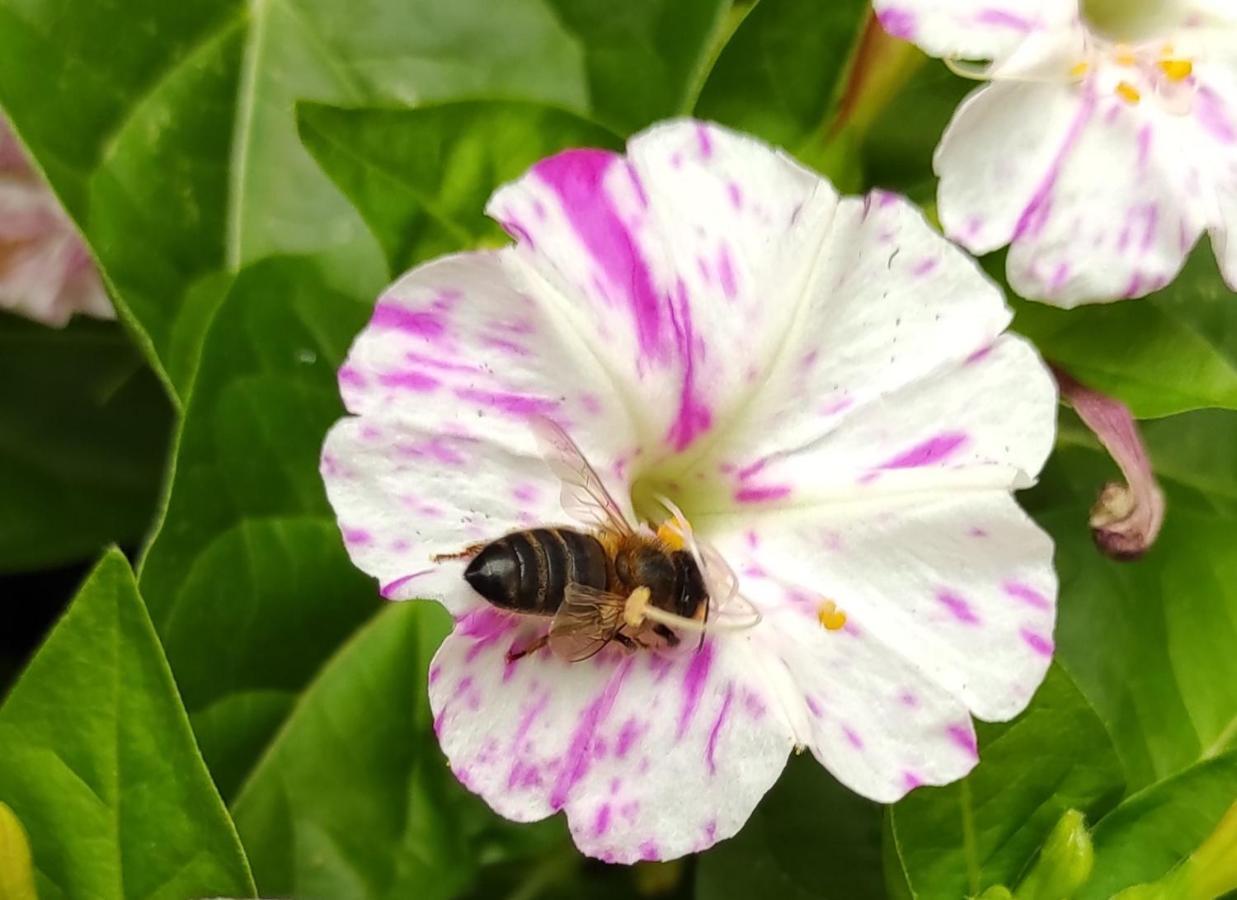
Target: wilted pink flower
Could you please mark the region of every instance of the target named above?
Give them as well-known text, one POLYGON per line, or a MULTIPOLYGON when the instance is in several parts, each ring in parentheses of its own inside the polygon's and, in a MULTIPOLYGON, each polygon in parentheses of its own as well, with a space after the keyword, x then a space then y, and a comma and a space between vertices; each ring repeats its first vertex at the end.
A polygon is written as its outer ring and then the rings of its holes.
POLYGON ((63 327, 74 313, 81 313, 99 318, 115 318, 115 313, 92 259, 75 227, 50 189, 30 165, 7 123, 0 118, 0 307, 51 326, 63 327))
POLYGON ((1002 721, 1023 710, 1050 662, 1056 590, 1051 543, 1010 496, 1038 472, 1053 443, 1056 395, 1050 374, 1027 342, 1002 333, 1011 318, 997 289, 904 200, 887 194, 840 199, 828 182, 754 140, 706 124, 678 120, 633 137, 626 155, 575 149, 550 158, 495 194, 487 209, 518 241, 510 248, 445 257, 411 271, 385 292, 339 375, 349 413, 328 435, 321 462, 349 553, 391 599, 437 597, 458 620, 429 669, 430 698, 439 740, 458 778, 506 817, 529 822, 564 809, 581 850, 612 862, 677 857, 737 833, 795 748, 807 748, 847 786, 880 801, 894 801, 919 784, 946 784, 970 771, 978 755, 970 714, 1002 721), (666 514, 651 498, 666 494, 736 571, 742 593, 764 616, 755 628, 718 631, 666 651, 607 649, 586 662, 565 663, 546 649, 510 662, 548 623, 498 612, 468 588, 459 562, 433 564, 432 557, 534 525, 572 525, 528 424, 538 416, 552 417, 574 437, 630 520, 658 524, 666 514))
POLYGON ((946 233, 978 255, 1009 244, 1008 277, 1017 292, 1061 306, 1147 295, 1171 282, 1206 229, 1228 283, 1237 287, 1237 7, 1231 0, 1154 0, 1147 2, 1043 0, 873 0, 885 29, 940 57, 992 61, 979 76, 988 81, 959 107, 936 152, 940 214, 946 233), (1102 28, 1087 11, 1107 7, 1102 28))

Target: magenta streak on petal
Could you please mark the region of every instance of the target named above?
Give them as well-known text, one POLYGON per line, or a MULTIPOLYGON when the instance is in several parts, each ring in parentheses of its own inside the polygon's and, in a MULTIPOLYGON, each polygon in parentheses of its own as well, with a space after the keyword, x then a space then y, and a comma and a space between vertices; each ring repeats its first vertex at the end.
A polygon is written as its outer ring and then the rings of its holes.
POLYGON ((715 758, 716 746, 725 722, 728 716, 733 698, 733 685, 728 683, 724 696, 721 708, 712 726, 707 740, 706 751, 706 758, 711 776, 716 774, 716 763, 715 758))
POLYGON ((666 438, 677 451, 682 451, 711 426, 712 420, 711 410, 696 395, 695 348, 695 337, 692 324, 691 307, 684 282, 680 279, 677 284, 679 307, 677 316, 674 306, 670 305, 671 321, 683 366, 682 383, 678 412, 666 438))
POLYGON ((404 353, 404 360, 413 364, 443 371, 471 374, 475 374, 481 371, 478 367, 470 365, 451 362, 411 351, 404 353))
POLYGON ((642 843, 639 848, 642 860, 647 861, 657 861, 660 857, 660 852, 657 844, 651 840, 647 840, 642 843))
POLYGON ((742 208, 742 192, 738 183, 732 181, 728 183, 728 195, 733 206, 736 210, 742 208))
POLYGON ((1033 30, 1036 26, 1033 21, 1025 17, 1017 15, 1001 9, 988 8, 979 12, 975 19, 977 24, 1008 28, 1019 31, 1026 32, 1033 30))
POLYGON ((947 730, 948 735, 953 743, 973 757, 978 757, 978 748, 975 735, 971 729, 964 725, 950 725, 947 730))
POLYGON ((737 476, 740 481, 747 481, 766 467, 767 463, 767 458, 757 461, 741 469, 737 472, 737 476))
POLYGON ((515 762, 509 773, 507 785, 510 789, 520 784, 526 775, 525 769, 529 768, 524 762, 527 752, 524 746, 528 735, 533 725, 547 707, 550 698, 548 693, 542 693, 539 697, 525 708, 522 714, 512 741, 510 753, 515 762))
POLYGON ((654 288, 649 270, 632 236, 620 218, 604 188, 605 175, 621 158, 607 151, 579 149, 565 151, 535 165, 531 171, 557 194, 567 219, 583 244, 613 287, 624 294, 635 325, 640 350, 643 356, 661 360, 666 355, 665 309, 654 288))
POLYGON ((647 209, 649 205, 649 200, 643 185, 635 168, 630 161, 626 161, 625 167, 637 199, 642 209, 647 209))
POLYGON ((823 710, 819 703, 812 695, 809 694, 805 696, 806 704, 810 712, 815 717, 820 719, 823 715, 823 710))
POLYGON ((914 265, 912 269, 912 274, 917 277, 924 277, 934 272, 940 263, 936 258, 926 257, 914 265))
POLYGON ((902 777, 904 787, 909 791, 921 786, 923 782, 921 777, 912 771, 905 771, 902 777))
POLYGON ((594 837, 602 837, 608 832, 610 824, 610 818, 611 814, 610 805, 607 803, 601 805, 598 810, 594 821, 593 830, 594 837))
POLYGON ((711 137, 708 127, 703 124, 699 124, 696 129, 696 134, 699 151, 702 158, 707 159, 711 157, 713 152, 713 146, 711 137))
POLYGON ((418 578, 434 571, 433 569, 427 569, 398 578, 381 586, 380 589, 380 595, 385 599, 391 600, 394 599, 394 595, 398 590, 414 580, 418 578))
POLYGON ((526 347, 506 339, 493 337, 485 337, 482 342, 484 346, 512 356, 523 357, 531 356, 531 353, 526 347))
POLYGON ((906 40, 913 40, 917 30, 916 18, 913 12, 902 8, 894 7, 888 7, 878 13, 877 18, 884 29, 890 36, 906 40))
POLYGON ((963 598, 956 594, 943 589, 936 594, 937 599, 950 613, 958 621, 968 625, 978 625, 981 621, 968 602, 963 598))
POLYGON ((944 432, 919 444, 879 465, 879 469, 892 469, 915 468, 925 466, 943 461, 960 449, 968 440, 967 434, 960 432, 944 432))
POLYGON ((488 647, 496 643, 506 635, 516 624, 512 618, 488 607, 484 607, 466 615, 459 622, 456 629, 460 635, 475 638, 474 642, 467 652, 465 661, 471 663, 488 647))
POLYGON ((1149 163, 1153 137, 1153 128, 1149 123, 1143 125, 1139 130, 1137 137, 1137 166, 1140 171, 1145 171, 1149 163))
POLYGON ((1196 95, 1195 109, 1200 124, 1209 135, 1225 144, 1237 144, 1237 126, 1228 116, 1222 101, 1210 88, 1202 87, 1196 95))
POLYGON ((529 232, 518 220, 513 217, 498 220, 503 228, 516 239, 518 243, 526 244, 530 250, 536 250, 535 242, 529 232))
POLYGON ((621 759, 626 757, 640 735, 641 729, 635 718, 628 718, 622 725, 616 741, 615 751, 617 758, 621 759))
POLYGON ((338 379, 341 385, 359 388, 365 388, 369 380, 360 372, 349 366, 344 366, 339 369, 338 375, 338 379))
POLYGON ((1010 581, 1003 584, 1002 588, 1006 594, 1025 603, 1034 608, 1047 611, 1052 609, 1053 605, 1049 599, 1040 592, 1023 583, 1010 581))
POLYGON ((372 536, 366 529, 344 527, 341 530, 345 543, 355 546, 365 546, 372 542, 372 536))
POLYGON ((440 386, 440 382, 436 379, 423 373, 411 371, 382 373, 379 377, 380 384, 385 387, 421 393, 427 393, 432 392, 440 386))
POLYGON ((469 388, 461 388, 454 391, 455 395, 461 399, 472 402, 516 416, 526 416, 549 413, 557 409, 559 401, 510 393, 485 391, 469 388))
POLYGON ((371 327, 382 330, 394 330, 432 340, 439 338, 444 333, 444 326, 441 320, 431 313, 410 310, 396 302, 379 301, 370 322, 371 327))
POLYGON ((563 806, 571 789, 587 774, 591 759, 591 745, 598 729, 611 710, 635 657, 628 657, 615 669, 603 690, 581 713, 569 745, 549 796, 549 806, 556 810, 563 806))
POLYGON ((1080 139, 1095 110, 1096 100, 1093 89, 1085 89, 1078 110, 1065 139, 1053 159, 1045 176, 1017 221, 1011 240, 1037 236, 1045 224, 1051 209, 1051 196, 1064 163, 1080 139))
POLYGON ((843 726, 843 732, 849 743, 857 750, 862 750, 864 746, 864 742, 860 735, 848 726, 843 726))
POLYGON ((754 486, 742 487, 734 493, 734 498, 738 503, 751 504, 774 501, 786 498, 792 493, 792 488, 787 485, 772 485, 770 486, 754 486))
POLYGON ((1054 642, 1041 634, 1025 628, 1020 631, 1020 635, 1024 642, 1037 654, 1044 657, 1052 657, 1054 650, 1054 642))
POLYGON ((731 258, 727 247, 723 246, 718 254, 717 266, 719 279, 724 296, 733 300, 737 294, 737 286, 731 258))
POLYGON ((706 641, 693 656, 685 671, 682 688, 683 694, 683 701, 676 730, 676 740, 681 739, 686 732, 696 712, 710 673, 714 651, 712 641, 706 641))

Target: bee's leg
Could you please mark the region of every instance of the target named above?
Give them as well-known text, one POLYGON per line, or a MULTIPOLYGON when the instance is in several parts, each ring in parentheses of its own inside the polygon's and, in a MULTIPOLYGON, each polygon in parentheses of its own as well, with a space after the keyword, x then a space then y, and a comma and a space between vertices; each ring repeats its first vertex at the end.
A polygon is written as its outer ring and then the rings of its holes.
POLYGON ((509 650, 506 656, 507 662, 513 662, 542 648, 548 644, 548 635, 542 635, 524 647, 518 650, 509 650))
POLYGON ((455 553, 437 554, 431 557, 431 561, 435 563, 452 560, 469 560, 476 556, 483 549, 488 545, 484 542, 470 544, 462 550, 455 553))

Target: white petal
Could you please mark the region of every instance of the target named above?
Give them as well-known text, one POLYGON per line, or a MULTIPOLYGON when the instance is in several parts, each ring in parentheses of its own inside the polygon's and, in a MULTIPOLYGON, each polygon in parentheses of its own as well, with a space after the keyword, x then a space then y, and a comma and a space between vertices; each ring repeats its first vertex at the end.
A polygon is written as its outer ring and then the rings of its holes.
MULTIPOLYGON (((859 429, 848 436, 858 412, 892 405, 895 394, 936 373, 953 369, 994 342, 1011 318, 999 291, 978 269, 973 261, 931 229, 913 206, 891 195, 876 192, 865 201, 847 199, 838 207, 829 241, 803 294, 794 327, 784 337, 780 358, 732 426, 708 475, 727 479, 721 492, 735 501, 775 499, 797 502, 791 487, 847 485, 910 446, 911 429, 890 436, 859 429), (852 448, 836 459, 823 452, 835 435, 852 448), (797 468, 777 473, 776 468, 796 459, 797 468)), ((1035 458, 1051 435, 1051 424, 1040 418, 1030 455, 1035 458)), ((1017 371, 1029 373, 1041 386, 1046 378, 1042 365, 1024 358, 1017 371)), ((959 423, 941 422, 936 431, 954 427, 959 423)), ((1027 449, 1014 443, 1013 454, 1027 449)), ((947 383, 939 396, 950 395, 947 383)))
POLYGON ((384 595, 394 599, 440 595, 457 612, 478 601, 465 587, 457 566, 444 566, 436 574, 421 574, 432 567, 432 558, 531 525, 566 523, 559 499, 560 486, 540 456, 528 424, 533 414, 548 414, 568 428, 621 502, 627 502, 626 476, 637 449, 621 401, 584 341, 559 320, 554 303, 519 291, 500 253, 478 253, 445 258, 412 271, 384 293, 368 326, 357 339, 340 374, 341 393, 354 417, 338 423, 327 439, 322 458, 323 477, 350 552, 357 565, 379 579, 384 595))
POLYGON ((973 59, 997 59, 1014 50, 1019 43, 1035 33, 1065 27, 1076 21, 1078 8, 1076 0, 937 0, 873 0, 877 17, 887 32, 893 36, 913 42, 932 55, 973 59))
POLYGON ((778 349, 837 202, 827 183, 756 141, 701 122, 674 122, 655 127, 631 140, 628 159, 601 151, 569 151, 537 164, 527 176, 497 192, 487 209, 519 239, 516 255, 565 298, 563 314, 598 336, 597 356, 626 391, 647 446, 662 445, 665 452, 684 450, 729 416, 778 349))
POLYGON ((1210 230, 1212 243, 1226 281, 1237 291, 1237 33, 1230 34, 1229 48, 1231 55, 1225 65, 1203 62, 1198 67, 1200 79, 1205 79, 1205 86, 1195 99, 1191 119, 1192 131, 1195 136, 1193 145, 1201 159, 1200 168, 1208 174, 1216 194, 1216 212, 1210 230))
POLYGON ((565 664, 543 650, 509 664, 507 650, 524 647, 535 629, 496 611, 483 610, 461 621, 439 650, 430 670, 430 697, 439 740, 457 777, 504 816, 519 821, 539 820, 563 808, 577 846, 587 854, 612 862, 675 858, 735 834, 780 773, 793 743, 790 731, 753 662, 754 652, 743 638, 708 642, 698 654, 694 647, 681 647, 671 655, 646 652, 628 655, 611 648, 586 663, 565 664))
MULTIPOLYGON (((100 318, 114 318, 115 314, 93 262, 73 224, 61 209, 52 191, 23 168, 18 175, 6 177, 0 172, 0 308, 8 309, 50 326, 63 327, 76 312, 100 318)), ((0 146, 0 153, 10 153, 0 146)))
MULTIPOLYGON (((1051 658, 1056 588, 1051 542, 1003 491, 890 497, 884 501, 765 514, 743 523, 736 519, 718 545, 738 566, 744 591, 764 612, 763 638, 785 662, 807 708, 808 733, 797 734, 841 781, 869 797, 889 803, 919 783, 944 784, 964 775, 977 761, 968 711, 987 719, 1006 720, 1023 709, 1043 677, 1051 658), (818 617, 824 601, 831 601, 848 617, 838 632, 823 628, 818 617)), ((728 523, 701 519, 697 527, 717 530, 728 523)))

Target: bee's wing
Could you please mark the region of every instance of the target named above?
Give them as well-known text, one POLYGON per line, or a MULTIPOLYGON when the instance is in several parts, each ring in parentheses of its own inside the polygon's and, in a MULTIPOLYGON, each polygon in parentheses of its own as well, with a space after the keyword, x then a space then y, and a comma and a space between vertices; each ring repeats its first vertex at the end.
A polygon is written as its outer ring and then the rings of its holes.
POLYGON ((614 531, 624 535, 633 534, 633 528, 624 516, 621 508, 607 491, 601 479, 569 436, 558 424, 543 416, 535 416, 530 423, 545 460, 562 484, 561 503, 567 513, 582 524, 614 531))
POLYGON ((610 642, 623 626, 626 597, 572 582, 566 587, 563 602, 551 622, 548 638, 552 652, 564 660, 575 662, 590 658, 610 642))
POLYGON ((694 537, 697 564, 701 569, 704 580, 714 605, 719 608, 725 608, 738 593, 739 582, 736 573, 719 551, 710 543, 698 537, 694 537))

